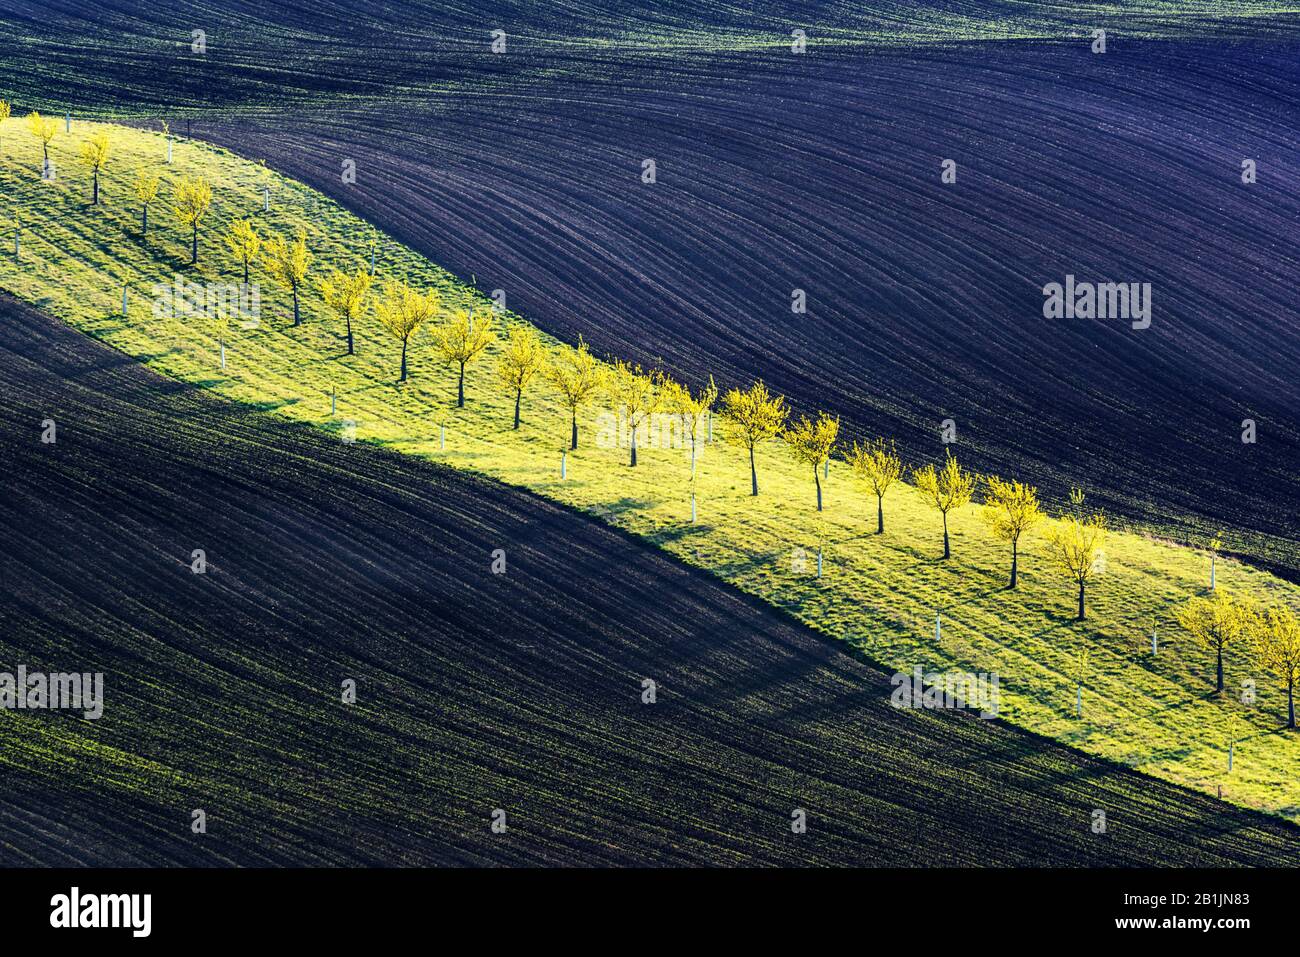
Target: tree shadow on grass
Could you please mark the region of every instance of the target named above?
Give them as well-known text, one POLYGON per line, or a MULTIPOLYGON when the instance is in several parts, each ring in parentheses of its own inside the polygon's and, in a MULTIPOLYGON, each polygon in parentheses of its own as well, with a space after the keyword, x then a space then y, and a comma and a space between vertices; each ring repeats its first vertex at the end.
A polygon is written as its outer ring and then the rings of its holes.
POLYGON ((777 551, 755 553, 737 557, 731 561, 716 563, 710 566, 711 570, 720 577, 727 579, 762 569, 777 562, 786 551, 784 549, 777 551))
POLYGON ((957 601, 948 601, 942 605, 942 610, 946 613, 952 610, 963 608, 985 600, 1002 592, 1005 589, 995 588, 990 589, 974 594, 957 601))
POLYGON ((650 500, 626 497, 610 502, 587 508, 590 513, 607 520, 613 519, 626 513, 647 510, 653 507, 654 503, 650 500))
MULTIPOLYGON (((841 659, 824 660, 815 650, 784 646, 781 653, 746 672, 739 681, 732 674, 726 685, 707 689, 709 702, 730 704, 758 734, 775 733, 816 740, 829 728, 850 728, 883 744, 892 738, 924 746, 909 756, 923 774, 945 784, 965 780, 969 795, 986 794, 993 800, 1007 788, 1038 796, 1047 808, 1073 804, 1083 792, 1095 796, 1096 805, 1124 813, 1139 844, 1181 829, 1211 842, 1198 852, 1221 856, 1227 849, 1214 844, 1239 831, 1252 832, 1280 851, 1288 845, 1288 827, 1215 801, 1211 796, 1147 778, 1123 763, 1085 755, 1066 761, 1056 742, 993 722, 986 724, 972 711, 898 711, 892 707, 889 685, 882 674, 862 671, 841 659), (1152 810, 1151 798, 1177 803, 1181 813, 1170 817, 1152 810), (927 725, 943 727, 940 733, 916 734, 927 725)), ((1184 758, 1188 749, 1173 747, 1153 756, 1151 760, 1184 758)), ((707 646, 698 652, 725 653, 725 649, 707 646)))
MULTIPOLYGON (((299 404, 301 400, 297 398, 287 398, 285 399, 267 400, 252 402, 240 402, 241 407, 256 412, 269 412, 299 404)), ((206 387, 218 384, 224 380, 207 380, 200 384, 206 387)))
POLYGON ((1046 627, 1030 634, 1028 638, 1041 638, 1061 629, 1067 628, 1076 623, 1074 615, 1066 613, 1060 613, 1044 610, 1043 614, 1051 623, 1046 627))
POLYGON ((665 544, 688 540, 692 538, 706 537, 715 531, 715 526, 709 524, 682 522, 657 531, 649 538, 657 544, 665 544))
POLYGON ((137 358, 128 359, 131 364, 139 364, 152 362, 184 353, 179 347, 173 347, 147 352, 139 353, 137 358))
MULTIPOLYGON (((171 269, 178 275, 195 268, 195 264, 191 263, 188 256, 188 235, 186 239, 186 253, 182 255, 170 250, 151 248, 147 251, 158 261, 171 269)), ((199 277, 191 277, 181 276, 197 282, 199 277)))
POLYGON ((1256 733, 1244 736, 1238 740, 1249 740, 1253 738, 1276 737, 1285 737, 1300 742, 1300 729, 1288 729, 1285 723, 1286 717, 1282 717, 1277 727, 1266 729, 1256 727, 1256 733))
MULTIPOLYGON (((117 352, 97 358, 92 361, 79 365, 74 373, 66 374, 73 381, 84 376, 102 372, 111 372, 123 369, 135 369, 144 363, 176 354, 180 350, 173 348, 144 354, 138 357, 117 352)), ((171 382, 180 380, 165 380, 171 382)))
MULTIPOLYGON (((1088 718, 1086 706, 1084 724, 1076 732, 1068 732, 1058 737, 1068 743, 1085 740, 1094 733, 1112 733, 1120 729, 1127 729, 1146 722, 1162 725, 1162 717, 1187 708, 1198 700, 1203 701, 1210 695, 1202 695, 1194 698, 1156 706, 1146 711, 1136 712, 1121 718, 1088 718)), ((1183 759, 1196 752, 1196 746, 1180 746, 1143 752, 1142 762, 1183 759)), ((1061 698, 1074 695, 1074 682, 1063 682, 1061 698)), ((1264 732, 1257 729, 1257 734, 1243 735, 1236 740, 1242 741, 1261 736, 1264 732)), ((1050 704, 1049 699, 1039 698, 1041 703, 1050 704)))
POLYGON ((941 546, 932 551, 908 545, 899 545, 896 550, 901 556, 911 559, 910 564, 903 566, 900 571, 907 573, 919 568, 941 569, 946 567, 945 560, 942 556, 941 546))

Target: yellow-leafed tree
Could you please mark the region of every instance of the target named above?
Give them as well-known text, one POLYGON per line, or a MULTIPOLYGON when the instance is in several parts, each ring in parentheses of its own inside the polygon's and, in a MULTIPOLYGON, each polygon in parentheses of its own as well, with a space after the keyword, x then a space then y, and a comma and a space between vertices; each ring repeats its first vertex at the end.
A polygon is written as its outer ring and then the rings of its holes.
POLYGON ((686 386, 669 379, 665 379, 665 406, 681 416, 683 433, 689 442, 691 451, 690 460, 692 481, 695 477, 698 443, 701 426, 705 422, 718 398, 718 390, 711 375, 708 384, 694 393, 686 386))
POLYGON ((877 498, 878 534, 884 534, 883 498, 889 488, 902 477, 902 464, 893 443, 886 444, 884 438, 877 438, 872 444, 863 446, 855 442, 850 450, 848 460, 854 474, 867 483, 877 498))
POLYGON ((1224 690, 1224 668, 1223 661, 1225 649, 1249 637, 1252 623, 1256 615, 1251 603, 1225 588, 1218 588, 1208 598, 1194 597, 1178 609, 1175 616, 1179 624, 1199 644, 1214 652, 1216 656, 1216 694, 1224 690))
POLYGON ((324 303, 340 317, 344 319, 345 323, 348 355, 354 355, 354 321, 358 320, 364 311, 373 281, 369 273, 363 269, 358 269, 350 275, 335 269, 329 277, 320 280, 319 285, 324 303))
POLYGON ((43 151, 43 168, 48 168, 49 162, 49 145, 57 134, 57 122, 51 118, 43 117, 38 111, 33 111, 27 117, 28 127, 33 136, 37 138, 41 143, 43 151))
POLYGON ((203 219, 210 210, 213 196, 211 185, 204 177, 186 177, 177 185, 176 200, 173 207, 175 215, 182 226, 190 229, 192 242, 191 263, 197 263, 197 242, 199 230, 203 219))
POLYGON ((514 395, 513 429, 519 430, 521 421, 521 402, 523 392, 537 375, 542 372, 546 364, 546 354, 539 335, 533 328, 521 324, 512 329, 499 358, 496 369, 498 378, 504 388, 514 395))
POLYGON ((139 169, 132 186, 132 191, 136 198, 142 204, 142 235, 147 235, 148 221, 148 209, 157 197, 161 183, 161 176, 143 169, 139 169))
POLYGON ((250 279, 250 266, 258 254, 262 241, 253 222, 248 219, 239 219, 232 222, 225 238, 228 247, 237 260, 241 263, 243 271, 243 285, 248 286, 250 279))
POLYGON ((457 407, 463 407, 465 399, 465 366, 484 352, 494 340, 491 314, 484 312, 477 316, 470 309, 461 309, 454 312, 449 320, 433 330, 434 349, 442 360, 458 368, 457 407))
POLYGON ((817 511, 823 511, 823 499, 821 481, 821 469, 828 460, 835 446, 840 424, 839 419, 820 411, 815 421, 804 417, 784 432, 784 437, 796 459, 812 467, 816 488, 817 511))
POLYGON ((1286 605, 1272 605, 1255 617, 1252 629, 1256 653, 1260 664, 1283 681, 1287 689, 1288 729, 1295 729, 1294 689, 1300 677, 1300 623, 1295 612, 1286 605))
POLYGON ((1044 516, 1039 505, 1036 488, 1016 481, 1006 481, 991 475, 986 478, 987 489, 981 516, 995 538, 1011 545, 1012 557, 1009 587, 1015 589, 1018 584, 1018 544, 1022 534, 1042 520, 1044 516))
POLYGON ((720 409, 722 415, 730 425, 727 434, 727 440, 748 450, 751 469, 751 496, 758 496, 755 450, 758 444, 779 435, 784 427, 789 413, 785 398, 771 393, 760 379, 747 389, 743 390, 732 388, 723 397, 720 409))
POLYGON ((571 415, 571 436, 570 449, 578 449, 578 429, 577 416, 579 409, 588 404, 604 382, 605 371, 600 362, 592 355, 588 346, 580 335, 577 348, 559 351, 548 368, 548 376, 561 395, 563 403, 571 415))
MULTIPOLYGON (((1087 582, 1102 571, 1103 548, 1107 531, 1107 520, 1102 512, 1089 515, 1076 513, 1063 516, 1051 525, 1045 536, 1049 555, 1054 564, 1078 584, 1078 598, 1077 621, 1086 619, 1085 595, 1087 582)), ((1081 507, 1081 497, 1075 507, 1081 507)))
POLYGON ((434 295, 425 295, 400 282, 390 282, 385 285, 384 293, 376 302, 376 315, 382 327, 402 343, 399 383, 407 380, 407 356, 409 343, 412 335, 437 312, 437 301, 434 295))
POLYGON ((12 106, 9 101, 0 98, 0 124, 9 119, 12 113, 12 106))
POLYGON ((944 560, 950 558, 950 545, 948 523, 948 516, 951 511, 965 506, 972 498, 977 481, 976 475, 963 469, 951 452, 947 451, 944 465, 938 471, 931 463, 913 472, 913 484, 926 504, 941 512, 943 523, 944 560))
POLYGON ((636 467, 638 446, 637 438, 639 429, 660 407, 664 397, 662 374, 656 371, 645 372, 639 365, 616 359, 605 380, 606 393, 616 409, 622 409, 630 432, 630 466, 636 467))
POLYGON ((82 143, 80 155, 82 163, 91 171, 93 180, 92 205, 98 204, 100 174, 107 163, 111 149, 111 142, 107 133, 101 131, 82 143))
POLYGON ((300 292, 305 282, 312 256, 307 247, 305 231, 299 229, 291 242, 277 235, 267 240, 264 257, 268 270, 274 279, 291 292, 293 307, 293 326, 298 326, 300 322, 300 292))

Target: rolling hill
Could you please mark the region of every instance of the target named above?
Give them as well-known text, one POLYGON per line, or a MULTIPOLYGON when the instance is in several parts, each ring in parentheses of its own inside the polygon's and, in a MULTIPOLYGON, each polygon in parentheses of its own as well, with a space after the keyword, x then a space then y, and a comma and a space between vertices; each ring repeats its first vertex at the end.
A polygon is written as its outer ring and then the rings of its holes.
POLYGON ((0 452, 6 463, 0 500, 1 657, 5 663, 105 673, 105 706, 100 720, 38 712, 0 712, 0 757, 10 789, 0 820, 2 864, 914 864, 1283 864, 1294 859, 1296 828, 1082 755, 1002 725, 962 715, 892 709, 887 677, 780 614, 614 530, 524 492, 213 400, 6 298, 0 301, 0 452), (490 551, 507 547, 508 573, 492 575, 490 551), (192 575, 190 552, 205 546, 210 570, 192 575), (191 834, 191 809, 207 811, 208 833, 191 834), (795 807, 809 812, 808 833, 790 833, 795 807), (1108 834, 1091 833, 1092 809, 1106 809, 1108 834), (357 681, 357 704, 340 703, 342 679, 357 681), (640 703, 645 676, 658 681, 657 703, 640 703), (42 419, 59 423, 54 445, 39 442, 42 419), (491 833, 492 809, 507 810, 507 833, 491 833))
POLYGON ((1242 649, 1229 653, 1230 681, 1259 681, 1258 706, 1209 695, 1206 656, 1172 625, 1172 610, 1205 587, 1204 542, 1222 532, 1221 584, 1294 604, 1300 572, 1294 233, 1299 38, 1282 4, 1072 4, 782 5, 763 14, 726 4, 572 5, 547 18, 529 3, 467 8, 405 1, 359 17, 346 6, 185 0, 164 17, 122 1, 19 3, 0 14, 0 95, 77 119, 55 143, 58 185, 35 181, 36 146, 16 118, 0 128, 0 239, 21 211, 23 252, 0 260, 0 284, 45 311, 4 301, 3 450, 12 464, 4 506, 5 661, 104 664, 112 722, 0 714, 15 799, 0 817, 0 858, 11 863, 1086 863, 1291 863, 1295 830, 1203 796, 1300 817, 1293 739, 1278 729, 1279 690, 1242 649), (963 464, 1039 483, 1054 508, 1076 484, 1117 520, 1088 624, 1069 621, 1069 594, 1034 541, 1026 544, 1020 593, 1004 592, 1005 558, 969 508, 952 516, 956 561, 936 562, 933 518, 905 486, 888 502, 889 536, 870 537, 864 496, 838 460, 826 477, 829 513, 811 511, 811 480, 779 444, 760 453, 762 500, 744 496, 741 455, 712 442, 688 483, 680 449, 647 448, 635 469, 594 408, 559 480, 562 409, 544 387, 527 397, 524 428, 512 436, 488 358, 469 370, 470 408, 451 408, 448 375, 417 336, 411 382, 394 388, 392 343, 365 322, 349 358, 313 287, 299 328, 265 275, 261 321, 220 327, 148 316, 160 280, 228 281, 236 274, 217 237, 239 215, 268 233, 306 229, 318 270, 364 262, 370 222, 380 226, 379 275, 435 289, 454 307, 502 289, 511 309, 499 331, 534 322, 555 352, 582 336, 600 353, 660 365, 686 382, 767 380, 802 411, 840 414, 848 437, 894 436, 911 463, 941 458, 940 424, 951 419, 963 464), (102 207, 87 207, 75 153, 89 115, 157 117, 235 153, 181 140, 146 238, 127 184, 136 166, 161 166, 161 138, 118 128, 102 207), (1006 719, 1087 753, 999 724, 890 710, 887 675, 871 665, 1000 671, 1006 719), (1042 286, 1066 278, 1151 283, 1152 322, 1044 319, 1042 286), (177 175, 212 175, 218 199, 194 270, 166 208, 177 175), (194 536, 217 540, 210 577, 185 568, 194 536), (815 23, 807 54, 787 50, 790 24, 815 23), (187 810, 207 802, 212 833, 190 835, 187 810), (343 674, 360 676, 360 703, 336 704, 343 674), (1118 822, 1102 842, 1086 826, 1097 806, 1118 822), (510 836, 490 834, 485 813, 509 806, 510 836), (788 833, 792 806, 810 806, 810 834, 788 833), (61 423, 58 447, 33 440, 47 415, 61 423), (1096 22, 1112 31, 1106 55, 1087 51, 1096 22), (507 26, 509 54, 484 50, 495 25, 507 26), (660 684, 659 704, 639 703, 645 676, 660 684), (191 26, 204 29, 207 52, 189 51, 191 26), (499 546, 510 572, 489 572, 499 546))
MULTIPOLYGON (((0 189, 23 209, 21 255, 0 259, 0 285, 164 374, 266 413, 502 480, 596 515, 771 603, 892 669, 997 673, 1002 678, 1001 717, 1141 770, 1254 807, 1294 816, 1300 806, 1300 782, 1292 775, 1295 741, 1278 727, 1286 691, 1241 644, 1224 656, 1233 693, 1218 696, 1206 684, 1215 660, 1176 626, 1174 612, 1208 585, 1209 556, 1136 530, 1113 527, 1089 590, 1090 618, 1073 622, 1075 589, 1047 557, 1041 529, 1021 542, 1021 588, 1006 589, 1008 550, 988 535, 975 504, 949 514, 955 558, 941 560, 938 516, 904 483, 888 496, 888 534, 876 535, 874 503, 840 460, 823 478, 827 511, 815 511, 811 476, 782 441, 765 445, 757 454, 763 496, 750 497, 746 453, 729 441, 725 421, 700 446, 694 478, 680 430, 643 433, 638 467, 632 466, 610 397, 599 393, 579 414, 580 446, 560 459, 570 434, 570 415, 545 377, 528 390, 521 429, 510 428, 514 403, 496 378, 501 340, 465 369, 466 406, 456 407, 456 371, 435 356, 432 331, 420 329, 408 349, 409 380, 398 382, 399 345, 367 311, 356 321, 356 354, 348 354, 341 321, 325 306, 313 281, 303 287, 298 325, 288 295, 259 265, 253 273, 262 296, 245 315, 231 315, 229 296, 242 276, 222 237, 235 221, 245 219, 266 238, 301 232, 317 279, 333 268, 365 268, 371 228, 319 193, 204 143, 178 142, 170 166, 161 134, 77 122, 72 135, 50 145, 56 167, 74 171, 77 137, 108 134, 118 170, 157 169, 166 175, 165 204, 182 176, 204 175, 213 186, 214 209, 204 222, 199 264, 190 265, 190 233, 165 220, 142 234, 138 207, 121 172, 102 177, 99 205, 89 204, 87 177, 73 173, 46 183, 33 174, 40 148, 29 142, 26 160, 0 169, 0 189), (182 308, 192 289, 227 306, 210 313, 182 308), (1259 692, 1249 703, 1234 692, 1246 680, 1259 692), (1079 714, 1077 684, 1086 688, 1087 708, 1079 714), (275 197, 264 211, 262 187, 275 197)), ((434 327, 461 308, 487 308, 482 293, 393 239, 379 237, 376 295, 390 300, 395 279, 437 295, 434 327)), ((1297 588, 1252 566, 1219 558, 1218 583, 1265 602, 1296 602, 1297 588)), ((505 312, 494 320, 503 338, 527 328, 522 317, 505 312)), ((556 360, 572 354, 572 348, 548 337, 542 345, 556 360)))
POLYGON ((866 435, 893 435, 913 461, 941 454, 940 424, 955 421, 959 448, 978 469, 1017 471, 1061 503, 1072 484, 1087 487, 1109 511, 1180 540, 1203 543, 1223 529, 1230 549, 1294 577, 1300 565, 1294 530, 1300 510, 1297 346, 1289 304, 1298 267, 1290 239, 1300 208, 1287 186, 1294 176, 1300 82, 1288 47, 1118 43, 1103 57, 1080 45, 1008 45, 796 56, 695 58, 666 67, 629 65, 438 96, 431 103, 201 124, 200 134, 301 178, 485 290, 503 288, 512 307, 568 342, 582 334, 598 350, 662 363, 685 378, 764 379, 805 409, 828 408, 866 435), (1150 329, 1136 330, 1123 320, 1044 319, 1042 287, 1071 275, 1087 281, 1150 282, 1154 309, 1150 329), (1246 156, 1264 172, 1250 187, 1240 181, 1246 156), (958 160, 957 183, 940 182, 942 159, 958 160), (657 160, 657 184, 640 182, 642 159, 657 160), (807 314, 790 311, 794 289, 807 292, 807 314), (342 160, 356 162, 356 183, 340 181, 342 160), (1257 443, 1241 442, 1246 419, 1256 422, 1257 443))

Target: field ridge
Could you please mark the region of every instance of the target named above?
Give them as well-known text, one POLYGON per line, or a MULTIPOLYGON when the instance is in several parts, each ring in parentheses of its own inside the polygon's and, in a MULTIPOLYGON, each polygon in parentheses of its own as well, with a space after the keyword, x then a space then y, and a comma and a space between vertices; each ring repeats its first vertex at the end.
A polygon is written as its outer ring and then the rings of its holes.
MULTIPOLYGON (((1300 805, 1300 785, 1291 774, 1296 743, 1277 729, 1278 690, 1260 674, 1258 707, 1211 701, 1204 692, 1206 658, 1169 627, 1172 607, 1205 588, 1206 557, 1130 533, 1118 533, 1108 548, 1108 576, 1093 590, 1093 618, 1082 626, 1071 623, 1072 591, 1050 571, 1031 542, 1024 552, 1022 591, 1004 592, 1006 550, 987 541, 972 510, 953 517, 954 562, 936 562, 937 522, 905 489, 890 497, 889 534, 876 541, 861 491, 844 481, 844 465, 836 461, 827 482, 829 512, 813 512, 811 479, 775 445, 759 457, 764 498, 750 502, 742 456, 718 442, 706 447, 695 484, 702 521, 690 525, 683 450, 643 450, 643 465, 629 470, 616 440, 601 448, 599 424, 587 417, 582 448, 568 455, 566 480, 559 477, 560 451, 568 436, 567 417, 543 388, 527 397, 524 428, 516 437, 508 428, 509 399, 493 386, 491 359, 470 367, 468 409, 452 408, 449 372, 430 367, 427 344, 416 344, 413 381, 395 388, 395 351, 369 323, 360 326, 357 356, 341 357, 337 329, 312 292, 304 297, 305 325, 289 328, 285 301, 268 286, 262 320, 251 328, 216 328, 154 316, 150 281, 185 271, 186 245, 170 226, 155 224, 148 239, 136 235, 134 214, 119 180, 104 181, 105 207, 89 208, 80 176, 41 184, 28 164, 5 166, 2 184, 42 217, 26 221, 23 259, 0 259, 0 284, 155 369, 252 407, 337 431, 352 419, 356 437, 526 487, 622 526, 862 650, 888 667, 993 671, 1003 674, 1003 717, 1036 731, 1163 778, 1224 796, 1247 806, 1293 816, 1300 805), (1093 653, 1093 669, 1085 678, 1086 720, 1073 717, 1071 661, 1082 647, 1093 653), (1160 656, 1145 651, 1152 625, 1164 632, 1160 656), (814 579, 811 559, 821 545, 829 574, 814 579), (126 318, 119 314, 123 282, 136 306, 126 318), (936 645, 932 617, 941 608, 947 626, 936 645), (219 369, 216 336, 225 336, 229 364, 219 369), (1224 762, 1227 743, 1237 741, 1233 774, 1224 762), (103 242, 104 230, 117 230, 127 241, 103 242)), ((367 226, 318 193, 219 149, 185 141, 174 145, 180 170, 201 169, 217 183, 218 207, 204 242, 198 277, 219 280, 217 234, 231 216, 258 215, 261 176, 273 185, 273 212, 257 219, 263 229, 305 228, 320 267, 361 262, 367 226)), ((441 290, 445 306, 484 304, 480 293, 398 243, 385 241, 379 273, 441 290)), ((1220 560, 1219 583, 1294 602, 1297 588, 1246 565, 1220 560)), ((162 136, 113 126, 123 167, 162 162, 162 136)), ((1255 675, 1248 660, 1236 653, 1228 659, 1232 678, 1255 675)), ((54 156, 71 171, 71 144, 56 144, 54 156)), ((15 140, 10 120, 2 142, 15 140)), ((81 135, 99 127, 79 122, 81 135)))

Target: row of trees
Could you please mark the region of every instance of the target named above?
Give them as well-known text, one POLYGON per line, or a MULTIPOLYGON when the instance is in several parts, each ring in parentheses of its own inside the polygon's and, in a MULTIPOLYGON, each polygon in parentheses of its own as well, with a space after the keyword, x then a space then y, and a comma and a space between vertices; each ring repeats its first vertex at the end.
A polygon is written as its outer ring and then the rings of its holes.
MULTIPOLYGON (((943 535, 943 559, 951 558, 948 514, 969 504, 982 482, 985 491, 981 516, 993 535, 1011 547, 1010 589, 1018 587, 1019 545, 1024 534, 1044 519, 1035 487, 993 476, 981 477, 963 468, 950 451, 939 468, 931 463, 911 471, 912 485, 925 503, 941 515, 943 535)), ((772 394, 761 381, 745 390, 732 389, 722 398, 721 413, 734 426, 727 434, 748 452, 751 471, 751 495, 759 495, 754 449, 765 440, 783 437, 797 460, 812 468, 818 512, 823 508, 821 479, 836 448, 840 421, 824 412, 789 425, 785 398, 772 394)), ((1071 499, 1072 508, 1051 525, 1046 538, 1049 555, 1078 585, 1078 620, 1086 618, 1086 584, 1097 571, 1107 531, 1104 513, 1083 514, 1083 493, 1075 489, 1071 499)), ((889 489, 903 478, 905 469, 893 443, 880 438, 869 444, 854 442, 844 457, 853 472, 875 495, 877 502, 877 534, 885 533, 884 498, 889 489)))
MULTIPOLYGON (((629 466, 637 466, 638 436, 650 416, 664 412, 678 417, 690 447, 692 481, 703 424, 711 421, 715 404, 729 427, 724 437, 748 453, 752 496, 759 495, 757 451, 766 441, 783 439, 797 462, 812 470, 818 513, 824 509, 822 481, 839 442, 840 420, 824 412, 791 422, 787 401, 760 381, 721 394, 713 381, 695 391, 660 371, 620 360, 598 361, 582 338, 575 349, 548 350, 532 327, 515 325, 498 352, 495 378, 513 398, 513 429, 519 429, 524 396, 539 379, 552 384, 569 417, 569 449, 579 448, 579 412, 602 396, 623 413, 630 436, 629 466)), ((348 355, 355 355, 355 327, 372 309, 380 327, 401 344, 398 382, 408 379, 408 351, 415 333, 428 326, 436 354, 457 372, 457 407, 465 406, 465 370, 496 342, 492 313, 460 308, 439 324, 443 301, 436 290, 423 292, 395 279, 375 288, 373 259, 370 269, 335 270, 315 281, 324 303, 344 324, 348 355)), ((1176 613, 1181 627, 1217 655, 1217 691, 1224 690, 1223 659, 1226 648, 1247 643, 1263 668, 1280 677, 1288 690, 1288 727, 1295 728, 1294 687, 1300 676, 1300 631, 1294 611, 1281 604, 1264 608, 1223 588, 1192 599, 1176 613)), ((1010 588, 1017 588, 1021 538, 1046 518, 1033 485, 970 473, 949 451, 941 465, 928 464, 909 471, 914 491, 941 516, 944 560, 951 557, 948 514, 969 504, 982 487, 981 518, 995 539, 1010 545, 1010 588)), ((292 296, 294 326, 301 324, 300 306, 312 259, 303 230, 291 237, 263 236, 252 219, 231 221, 224 240, 247 286, 254 266, 259 265, 292 296)), ((1049 525, 1044 538, 1050 560, 1078 586, 1077 620, 1086 619, 1086 585, 1100 570, 1108 524, 1102 512, 1085 513, 1083 492, 1074 489, 1067 509, 1049 525)), ((876 497, 878 534, 885 534, 884 497, 907 473, 893 443, 880 438, 868 443, 854 442, 842 455, 852 474, 876 497)), ((211 182, 200 176, 184 178, 175 186, 172 210, 179 225, 189 233, 192 263, 197 263, 199 232, 214 202, 211 182)), ((112 154, 112 140, 102 131, 84 141, 79 157, 92 176, 91 205, 99 204, 99 180, 112 154)), ((141 208, 141 233, 147 237, 149 208, 157 201, 163 180, 157 173, 139 170, 131 189, 141 208)), ((34 112, 27 117, 30 131, 41 143, 46 164, 58 124, 34 112)), ((0 99, 0 121, 10 116, 10 105, 0 99)))
MULTIPOLYGON (((111 150, 111 140, 106 132, 98 132, 81 144, 80 161, 90 170, 92 177, 92 206, 99 203, 99 185, 100 175, 108 161, 111 150)), ((52 118, 43 116, 34 110, 27 117, 28 130, 42 145, 43 170, 50 170, 49 147, 58 132, 58 123, 52 118)), ((11 116, 12 105, 0 99, 0 122, 11 116)))
MULTIPOLYGON (((312 257, 304 230, 291 237, 262 235, 254 221, 244 217, 231 222, 224 237, 226 246, 241 270, 244 284, 250 284, 252 267, 259 265, 291 295, 294 327, 301 323, 301 297, 307 286, 312 257)), ((441 311, 437 292, 422 293, 401 282, 390 282, 374 301, 374 312, 381 326, 401 343, 400 382, 408 378, 407 352, 413 335, 441 311)), ((464 374, 466 366, 491 344, 490 319, 475 317, 471 310, 460 310, 451 321, 434 328, 433 338, 441 356, 459 367, 458 405, 464 406, 464 374)), ((348 355, 355 354, 354 323, 368 310, 374 274, 360 269, 350 274, 335 270, 317 282, 324 302, 345 322, 348 355)), ((184 177, 175 185, 171 208, 179 225, 189 234, 191 264, 198 263, 200 231, 213 206, 213 186, 204 176, 184 177)), ((106 132, 96 132, 82 144, 81 159, 92 174, 92 206, 99 203, 99 179, 112 154, 113 143, 106 132)), ((142 168, 137 171, 130 190, 140 205, 142 237, 148 235, 150 207, 157 202, 164 181, 158 173, 142 168)), ((50 144, 59 131, 56 122, 33 111, 28 117, 29 129, 42 145, 44 162, 48 166, 50 144)), ((532 375, 528 342, 518 342, 512 355, 518 367, 517 395, 521 395, 532 375)), ((0 120, 8 117, 11 108, 8 103, 0 100, 0 120)), ((540 355, 540 339, 532 348, 540 355)), ((516 428, 520 414, 516 403, 516 428)))
MULTIPOLYGON (((180 225, 190 233, 192 265, 198 261, 198 239, 203 222, 211 210, 213 195, 211 183, 201 176, 183 178, 175 187, 172 209, 180 225)), ((91 205, 99 205, 100 179, 113 155, 113 141, 106 131, 95 132, 80 145, 80 160, 91 174, 91 205)), ((233 225, 227 242, 244 263, 244 283, 249 282, 249 267, 257 255, 261 242, 250 221, 244 220, 233 225)), ((139 169, 130 189, 141 205, 142 234, 148 236, 148 209, 157 199, 162 183, 161 175, 145 169, 139 169)), ((305 274, 305 243, 291 244, 284 240, 271 240, 267 245, 267 259, 273 264, 294 259, 285 251, 293 249, 301 263, 288 271, 295 296, 295 318, 297 314, 297 291, 305 274)), ((52 119, 34 111, 27 116, 28 129, 42 146, 44 167, 49 168, 49 146, 58 133, 58 124, 52 119)), ((11 114, 11 105, 0 99, 0 122, 11 114)))
MULTIPOLYGON (((1288 727, 1295 728, 1294 689, 1300 677, 1300 633, 1295 612, 1282 603, 1263 608, 1219 588, 1208 598, 1193 598, 1177 613, 1180 625, 1195 638, 1214 647, 1218 656, 1218 691, 1223 689, 1223 649, 1236 641, 1248 641, 1261 667, 1280 678, 1288 691, 1288 727)), ((658 371, 647 372, 616 359, 607 374, 581 343, 579 350, 558 356, 561 388, 575 411, 586 394, 598 392, 603 377, 610 400, 623 409, 632 435, 630 465, 636 466, 636 431, 647 415, 662 409, 682 415, 692 451, 692 475, 700 420, 711 413, 718 391, 712 382, 697 394, 658 371)), ((942 517, 944 558, 951 556, 947 514, 969 504, 982 486, 980 516, 994 538, 1011 547, 1010 588, 1018 587, 1019 547, 1023 537, 1047 518, 1033 485, 969 472, 949 451, 942 466, 928 464, 910 471, 914 491, 942 517)), ((722 396, 720 413, 730 424, 725 436, 748 452, 751 474, 751 495, 759 495, 755 451, 764 440, 783 438, 796 460, 812 469, 818 512, 823 509, 821 480, 836 447, 840 422, 825 412, 790 424, 786 399, 773 393, 760 381, 745 389, 731 389, 722 396)), ((1044 537, 1048 558, 1077 585, 1077 620, 1086 620, 1086 585, 1104 569, 1104 550, 1108 528, 1104 512, 1086 510, 1084 492, 1072 489, 1067 509, 1049 524, 1044 537)), ((879 438, 870 443, 853 443, 844 457, 852 472, 877 497, 877 534, 885 533, 884 502, 886 494, 907 472, 893 443, 879 438)), ((504 352, 501 362, 502 381, 516 391, 516 409, 525 370, 539 371, 548 365, 535 332, 525 328, 504 352), (510 359, 516 352, 530 357, 522 363, 510 359)), ((572 448, 578 447, 574 412, 572 448)))
POLYGON ((1288 728, 1296 728, 1294 698, 1295 685, 1300 679, 1300 621, 1293 610, 1284 604, 1262 606, 1249 597, 1221 587, 1216 589, 1207 597, 1194 597, 1178 610, 1176 617, 1181 627, 1198 642, 1216 655, 1216 694, 1224 691, 1224 654, 1231 647, 1244 646, 1260 667, 1278 677, 1287 688, 1288 728))

